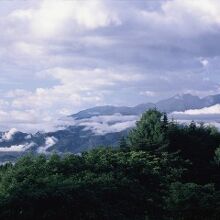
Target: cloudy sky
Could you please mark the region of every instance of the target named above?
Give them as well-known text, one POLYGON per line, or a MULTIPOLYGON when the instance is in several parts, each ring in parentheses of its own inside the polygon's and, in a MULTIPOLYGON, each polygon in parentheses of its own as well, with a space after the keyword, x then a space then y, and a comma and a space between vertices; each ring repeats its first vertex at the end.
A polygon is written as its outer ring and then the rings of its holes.
POLYGON ((45 124, 50 124, 53 120, 89 107, 107 104, 132 106, 139 103, 159 100, 180 93, 190 93, 201 96, 219 93, 220 89, 220 0, 98 0, 1 0, 0 5, 0 112, 0 130, 10 127, 29 129, 44 129, 45 124))

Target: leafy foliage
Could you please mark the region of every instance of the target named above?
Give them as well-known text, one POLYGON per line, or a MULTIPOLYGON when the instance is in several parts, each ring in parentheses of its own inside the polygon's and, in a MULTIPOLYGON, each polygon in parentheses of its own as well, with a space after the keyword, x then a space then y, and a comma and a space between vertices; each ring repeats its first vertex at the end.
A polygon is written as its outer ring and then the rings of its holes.
POLYGON ((0 213, 0 219, 58 219, 56 218, 69 219, 72 217, 75 219, 144 219, 145 215, 158 217, 162 215, 164 203, 161 199, 165 193, 169 182, 177 177, 176 168, 172 167, 169 155, 165 153, 158 157, 142 151, 137 151, 123 152, 115 150, 102 148, 81 154, 83 156, 69 155, 61 158, 57 155, 53 155, 48 159, 42 155, 37 157, 31 156, 27 156, 18 161, 14 166, 2 167, 1 173, 0 196, 1 194, 0 213))
POLYGON ((154 150, 163 147, 167 144, 166 132, 167 126, 168 121, 167 120, 166 114, 163 114, 155 109, 150 109, 142 115, 142 117, 136 124, 136 128, 133 129, 130 133, 128 137, 129 142, 133 149, 142 150, 154 150))
POLYGON ((170 186, 169 196, 167 200, 167 207, 170 212, 173 219, 181 219, 185 220, 192 219, 219 219, 220 209, 219 210, 220 204, 220 192, 216 192, 214 187, 212 184, 204 185, 204 186, 193 183, 181 184, 183 183, 175 183, 170 186))
POLYGON ((180 125, 173 121, 168 120, 166 114, 159 112, 154 108, 145 113, 127 138, 120 139, 119 148, 99 148, 77 155, 64 155, 60 156, 55 154, 49 157, 42 155, 35 156, 29 155, 22 158, 14 164, 7 164, 0 167, 0 219, 4 220, 29 219, 43 219, 48 220, 52 219, 107 220, 143 220, 147 219, 154 220, 168 220, 219 219, 220 209, 220 174, 219 157, 220 135, 216 128, 198 125, 193 122, 189 125, 180 125))

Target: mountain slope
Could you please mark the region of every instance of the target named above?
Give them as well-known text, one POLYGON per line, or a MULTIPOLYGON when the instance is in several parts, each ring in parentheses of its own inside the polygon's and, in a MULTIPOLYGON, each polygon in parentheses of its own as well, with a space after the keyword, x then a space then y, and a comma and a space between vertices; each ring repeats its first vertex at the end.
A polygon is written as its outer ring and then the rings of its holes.
MULTIPOLYGON (((120 139, 129 132, 142 113, 150 108, 156 107, 159 110, 169 113, 176 112, 184 112, 188 110, 199 109, 216 105, 216 104, 220 104, 220 95, 209 96, 202 98, 188 94, 178 95, 158 102, 154 104, 152 103, 141 104, 134 107, 128 107, 124 106, 120 107, 114 106, 100 106, 84 110, 64 118, 68 122, 66 126, 62 126, 62 119, 60 121, 62 129, 57 129, 56 131, 47 133, 41 132, 34 134, 28 134, 12 129, 7 132, 0 132, 0 161, 12 160, 28 152, 39 153, 62 152, 60 153, 68 152, 77 153, 102 145, 109 145, 113 146, 117 145, 120 139)), ((180 114, 173 114, 177 117, 184 117, 180 114)), ((196 118, 195 116, 191 117, 187 116, 190 120, 196 118)))

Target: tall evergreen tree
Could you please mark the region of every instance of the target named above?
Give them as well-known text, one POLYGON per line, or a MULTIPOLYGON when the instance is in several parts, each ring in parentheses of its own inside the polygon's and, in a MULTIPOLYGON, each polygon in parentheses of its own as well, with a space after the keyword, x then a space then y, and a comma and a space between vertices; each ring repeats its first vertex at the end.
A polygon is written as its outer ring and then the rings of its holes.
POLYGON ((162 148, 167 144, 166 135, 166 131, 165 127, 167 126, 168 122, 166 114, 160 112, 156 109, 150 109, 142 115, 141 119, 136 123, 136 128, 133 129, 130 133, 128 137, 130 146, 132 148, 140 150, 153 150, 162 148))

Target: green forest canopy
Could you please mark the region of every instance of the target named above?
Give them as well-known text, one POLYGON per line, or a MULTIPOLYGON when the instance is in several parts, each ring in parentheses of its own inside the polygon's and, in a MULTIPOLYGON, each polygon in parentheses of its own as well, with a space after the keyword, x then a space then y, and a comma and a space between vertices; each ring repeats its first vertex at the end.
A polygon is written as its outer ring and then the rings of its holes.
POLYGON ((165 113, 161 113, 155 109, 145 112, 129 135, 121 140, 117 148, 102 147, 77 155, 69 155, 61 156, 54 154, 48 158, 44 155, 33 156, 29 155, 20 159, 14 164, 7 164, 0 167, 0 219, 29 219, 48 219, 107 220, 164 220, 219 219, 220 209, 220 134, 215 127, 198 125, 193 122, 189 125, 179 124, 173 121, 169 121, 165 113))

